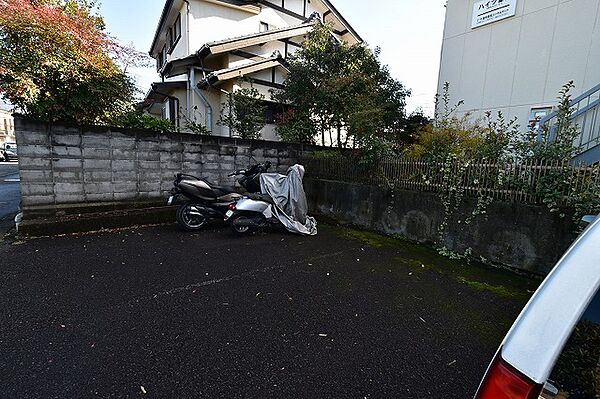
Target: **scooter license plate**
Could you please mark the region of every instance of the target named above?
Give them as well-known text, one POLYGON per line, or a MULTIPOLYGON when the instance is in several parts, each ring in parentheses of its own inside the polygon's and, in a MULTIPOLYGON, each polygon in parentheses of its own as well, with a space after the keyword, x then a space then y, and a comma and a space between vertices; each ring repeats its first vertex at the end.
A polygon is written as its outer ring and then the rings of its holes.
POLYGON ((173 204, 174 198, 174 196, 170 196, 167 202, 167 206, 168 204, 169 206, 173 204))
POLYGON ((234 212, 231 210, 230 210, 226 212, 226 218, 229 219, 232 215, 233 217, 234 212))

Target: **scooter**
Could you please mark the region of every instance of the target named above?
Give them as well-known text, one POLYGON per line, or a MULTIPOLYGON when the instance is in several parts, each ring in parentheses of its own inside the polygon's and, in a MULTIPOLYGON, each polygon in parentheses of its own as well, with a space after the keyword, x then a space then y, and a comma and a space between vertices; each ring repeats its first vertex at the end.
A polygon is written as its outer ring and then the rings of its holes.
POLYGON ((230 204, 225 216, 225 221, 229 222, 235 232, 239 234, 243 234, 269 226, 282 225, 288 232, 309 236, 317 235, 317 224, 315 219, 307 215, 308 205, 302 182, 305 170, 303 166, 298 164, 290 167, 286 175, 274 174, 265 174, 260 176, 261 188, 261 193, 249 193, 234 204, 230 204))
MULTIPOLYGON (((178 208, 176 218, 179 226, 186 231, 198 231, 205 227, 209 220, 215 219, 223 220, 226 216, 226 212, 230 209, 230 205, 234 204, 243 197, 244 190, 240 190, 235 187, 218 185, 211 183, 206 180, 190 175, 181 173, 176 175, 173 189, 167 203, 171 206, 180 195, 189 199, 178 208)), ((268 161, 253 166, 246 170, 241 170, 231 173, 228 177, 241 176, 238 182, 248 194, 260 192, 260 175, 268 171, 272 164, 268 161)))
POLYGON ((235 232, 241 235, 258 229, 281 224, 280 220, 275 215, 273 209, 274 203, 269 195, 257 193, 251 193, 238 200, 235 204, 231 204, 225 215, 225 221, 230 223, 235 232))

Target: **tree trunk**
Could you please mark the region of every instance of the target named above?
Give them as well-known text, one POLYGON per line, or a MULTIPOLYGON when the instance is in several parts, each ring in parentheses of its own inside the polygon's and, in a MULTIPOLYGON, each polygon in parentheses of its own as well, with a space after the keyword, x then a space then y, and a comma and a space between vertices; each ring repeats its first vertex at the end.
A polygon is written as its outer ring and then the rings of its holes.
POLYGON ((346 134, 346 136, 344 144, 344 148, 348 148, 349 141, 350 137, 350 135, 347 131, 346 134))

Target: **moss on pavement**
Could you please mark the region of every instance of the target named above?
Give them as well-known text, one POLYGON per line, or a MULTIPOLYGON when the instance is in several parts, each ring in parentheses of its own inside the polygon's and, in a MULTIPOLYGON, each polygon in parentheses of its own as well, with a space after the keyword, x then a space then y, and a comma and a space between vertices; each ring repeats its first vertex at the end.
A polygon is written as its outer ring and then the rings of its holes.
POLYGON ((420 245, 398 238, 372 232, 334 226, 325 226, 321 225, 320 228, 325 228, 345 238, 360 241, 373 248, 385 248, 398 250, 400 256, 395 258, 399 267, 408 268, 413 272, 435 272, 450 276, 456 281, 478 291, 485 291, 501 297, 510 298, 525 303, 542 281, 536 278, 518 274, 512 271, 486 265, 476 261, 464 259, 457 260, 448 258, 441 255, 434 249, 425 245, 420 245))

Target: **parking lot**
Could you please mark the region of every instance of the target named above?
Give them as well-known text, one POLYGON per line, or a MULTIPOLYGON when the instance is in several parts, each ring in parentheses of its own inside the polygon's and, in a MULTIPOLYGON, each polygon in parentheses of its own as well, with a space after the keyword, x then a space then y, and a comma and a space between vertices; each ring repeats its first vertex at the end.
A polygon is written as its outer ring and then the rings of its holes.
POLYGON ((0 248, 0 300, 4 322, 0 323, 0 383, 3 397, 35 398, 68 397, 209 397, 242 398, 287 397, 358 398, 392 397, 411 398, 465 398, 471 396, 498 344, 538 281, 483 267, 448 260, 425 248, 372 234, 322 225, 318 237, 308 238, 275 232, 239 238, 223 227, 194 234, 178 232, 173 225, 152 227, 9 243, 0 248))
POLYGON ((0 162, 0 235, 9 230, 14 224, 14 218, 18 211, 20 200, 19 172, 17 162, 0 162))

